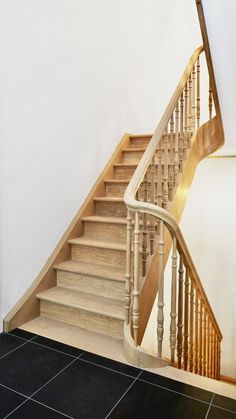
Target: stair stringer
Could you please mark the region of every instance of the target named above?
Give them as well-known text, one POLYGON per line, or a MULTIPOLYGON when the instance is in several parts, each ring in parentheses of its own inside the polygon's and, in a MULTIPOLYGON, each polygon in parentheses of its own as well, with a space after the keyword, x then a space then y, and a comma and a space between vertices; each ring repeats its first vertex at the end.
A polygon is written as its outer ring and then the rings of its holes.
MULTIPOLYGON (((195 172, 200 161, 208 156, 223 146, 224 142, 224 135, 218 118, 216 116, 204 124, 197 130, 192 140, 192 145, 189 151, 187 159, 184 165, 184 169, 180 177, 173 199, 169 204, 167 208, 168 211, 176 221, 179 224, 187 199, 188 192, 191 186, 195 172)), ((146 276, 143 282, 140 297, 140 323, 137 348, 134 344, 131 332, 131 323, 124 325, 124 351, 126 359, 135 365, 139 365, 145 367, 155 367, 160 362, 169 363, 157 357, 143 349, 141 345, 148 321, 158 292, 159 284, 158 272, 157 268, 158 264, 158 252, 156 251, 152 257, 146 276)), ((172 239, 167 231, 164 238, 165 244, 165 258, 164 265, 166 265, 172 246, 172 239)))

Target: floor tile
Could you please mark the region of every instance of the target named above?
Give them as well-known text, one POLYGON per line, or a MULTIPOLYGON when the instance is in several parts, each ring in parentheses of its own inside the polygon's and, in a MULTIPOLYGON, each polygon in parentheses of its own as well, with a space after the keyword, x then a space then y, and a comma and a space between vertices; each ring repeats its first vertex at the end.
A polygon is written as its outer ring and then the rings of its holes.
POLYGON ((211 406, 207 419, 234 419, 236 418, 236 414, 219 408, 212 406, 211 406))
POLYGON ((28 340, 31 339, 36 336, 35 334, 19 329, 15 329, 10 332, 10 334, 11 334, 15 336, 19 336, 20 337, 28 340))
POLYGON ((216 406, 225 408, 226 409, 231 410, 235 412, 236 412, 236 400, 218 395, 216 394, 213 400, 213 402, 212 404, 216 406))
POLYGON ((9 416, 9 419, 65 419, 67 418, 63 415, 37 403, 32 401, 28 401, 20 407, 14 412, 9 416))
POLYGON ((34 340, 34 342, 38 343, 56 350, 59 351, 63 352, 70 355, 77 357, 81 354, 83 353, 83 351, 77 348, 72 347, 62 343, 46 338, 39 336, 37 336, 34 340))
POLYGON ((23 340, 11 335, 2 333, 1 335, 0 333, 0 357, 15 349, 19 346, 23 344, 24 344, 24 342, 23 340))
POLYGON ((122 419, 124 418, 147 419, 204 419, 209 405, 200 401, 194 400, 189 398, 152 385, 137 380, 124 397, 109 416, 109 419, 122 419))
POLYGON ((181 393, 185 394, 192 397, 206 402, 210 402, 212 398, 213 394, 213 393, 204 390, 193 386, 188 385, 184 383, 161 376, 157 374, 153 374, 149 372, 145 371, 144 370, 139 378, 149 382, 175 391, 181 393))
POLYGON ((12 391, 5 388, 0 385, 0 419, 4 418, 9 413, 18 406, 25 400, 25 398, 12 391))
POLYGON ((131 376, 133 377, 137 377, 138 375, 142 370, 113 360, 94 354, 87 352, 80 358, 83 359, 88 360, 88 361, 114 370, 131 376))
POLYGON ((104 419, 108 413, 130 385, 134 379, 91 364, 83 361, 77 360, 62 373, 36 394, 34 398, 76 419, 104 419))
POLYGON ((0 384, 3 384, 26 395, 30 395, 72 361, 72 358, 66 355, 59 353, 47 348, 33 344, 29 342, 17 350, 0 360, 0 384))

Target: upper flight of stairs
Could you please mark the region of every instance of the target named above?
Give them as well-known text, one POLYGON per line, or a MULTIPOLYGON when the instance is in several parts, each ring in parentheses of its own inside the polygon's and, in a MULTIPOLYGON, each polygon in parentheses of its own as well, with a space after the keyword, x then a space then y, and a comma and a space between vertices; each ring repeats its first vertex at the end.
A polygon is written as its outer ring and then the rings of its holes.
POLYGON ((94 205, 94 215, 82 217, 83 229, 83 235, 79 237, 69 240, 71 251, 71 259, 67 261, 54 266, 57 273, 57 286, 37 294, 40 304, 40 316, 33 320, 21 326, 24 329, 43 334, 49 337, 53 336, 53 327, 66 324, 69 331, 71 327, 78 337, 86 332, 88 342, 90 337, 92 346, 100 339, 114 338, 119 346, 123 336, 124 312, 124 282, 126 254, 126 221, 127 211, 123 199, 124 192, 152 136, 129 136, 129 147, 125 146, 122 150, 120 162, 113 165, 113 177, 104 180, 104 195, 93 197, 94 205))

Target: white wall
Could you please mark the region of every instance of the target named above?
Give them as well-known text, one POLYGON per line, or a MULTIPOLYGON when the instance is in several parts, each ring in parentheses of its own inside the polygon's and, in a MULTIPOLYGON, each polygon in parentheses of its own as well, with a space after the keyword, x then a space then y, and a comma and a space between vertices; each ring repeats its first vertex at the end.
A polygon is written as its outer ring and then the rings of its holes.
MULTIPOLYGON (((235 283, 236 261, 235 253, 236 245, 236 224, 235 220, 236 208, 235 194, 232 185, 236 185, 236 158, 209 158, 201 162, 197 169, 180 224, 182 231, 206 293, 223 335, 221 365, 221 373, 236 378, 236 298, 236 287, 235 283)), ((169 261, 165 277, 165 325, 164 354, 170 357, 169 343, 171 270, 169 261)), ((157 349, 156 331, 157 305, 157 300, 152 311, 148 329, 144 339, 144 347, 156 353, 157 349)))
POLYGON ((235 0, 203 0, 203 4, 207 26, 208 33, 217 84, 225 132, 225 147, 219 152, 226 154, 236 154, 235 121, 235 99, 236 69, 235 43, 236 31, 235 27, 236 17, 236 4, 235 0))
POLYGON ((175 87, 183 69, 191 53, 201 42, 194 2, 183 0, 177 2, 150 0, 92 0, 88 2, 80 0, 0 0, 0 98, 1 178, 0 183, 1 205, 0 318, 4 316, 31 283, 40 270, 82 202, 114 148, 124 132, 144 133, 153 131, 175 87))

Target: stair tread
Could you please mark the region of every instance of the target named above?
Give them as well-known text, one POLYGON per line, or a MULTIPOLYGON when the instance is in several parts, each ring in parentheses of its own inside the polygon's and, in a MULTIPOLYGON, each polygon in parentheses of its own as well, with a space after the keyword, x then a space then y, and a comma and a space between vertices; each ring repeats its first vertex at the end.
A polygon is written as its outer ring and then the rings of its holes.
POLYGON ((138 164, 136 163, 117 163, 112 166, 117 167, 130 167, 128 168, 133 167, 137 167, 138 164))
POLYGON ((123 341, 119 339, 114 338, 85 329, 48 318, 49 317, 40 316, 18 327, 21 329, 52 340, 59 342, 90 352, 125 363, 127 363, 123 353, 123 341))
POLYGON ((146 138, 144 139, 148 138, 151 139, 153 135, 154 134, 142 134, 144 135, 140 134, 133 134, 128 136, 130 137, 128 138, 133 139, 139 139, 146 138))
POLYGON ((83 216, 82 221, 93 222, 107 223, 116 224, 125 224, 127 223, 126 218, 116 217, 112 217, 100 216, 92 215, 94 216, 90 216, 84 217, 83 216))
POLYGON ((96 197, 92 198, 96 201, 115 202, 124 202, 124 199, 121 197, 111 197, 103 196, 101 197, 96 197))
POLYGON ((138 151, 143 152, 146 150, 146 147, 135 147, 131 148, 130 146, 130 148, 126 147, 128 148, 124 148, 123 147, 122 152, 128 152, 126 151, 131 152, 129 151, 134 152, 140 152, 138 151))
POLYGON ((122 301, 113 299, 106 297, 96 295, 82 292, 60 287, 54 287, 49 289, 38 294, 36 297, 42 300, 68 306, 70 307, 82 309, 98 314, 107 315, 112 318, 115 318, 120 320, 124 320, 124 304, 122 301))
POLYGON ((127 183, 127 185, 130 181, 130 179, 105 179, 104 182, 107 183, 118 183, 116 184, 123 183, 127 183))
POLYGON ((71 244, 84 245, 86 246, 103 248, 115 250, 119 250, 126 251, 126 244, 111 242, 107 241, 97 240, 91 239, 84 236, 83 236, 67 241, 71 244))
POLYGON ((124 282, 124 269, 119 268, 114 266, 110 267, 107 265, 98 264, 79 261, 70 260, 54 266, 55 269, 67 272, 86 274, 89 276, 94 276, 109 279, 120 281, 124 282))

